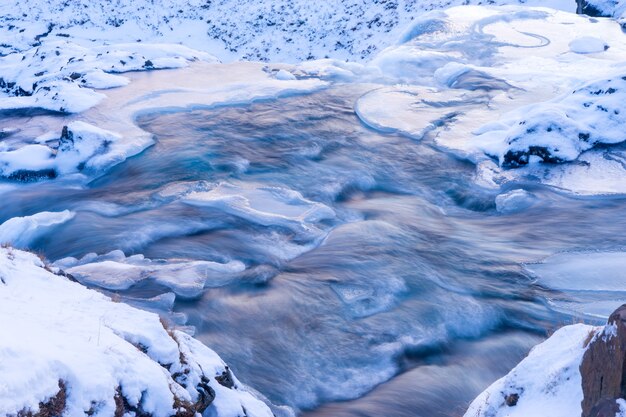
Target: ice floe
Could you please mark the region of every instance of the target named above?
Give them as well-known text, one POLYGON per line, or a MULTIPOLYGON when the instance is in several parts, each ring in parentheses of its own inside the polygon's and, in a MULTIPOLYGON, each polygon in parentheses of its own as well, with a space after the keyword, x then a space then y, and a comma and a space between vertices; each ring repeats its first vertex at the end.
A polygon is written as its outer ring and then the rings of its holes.
POLYGON ((334 219, 336 215, 333 209, 323 204, 306 199, 298 192, 280 187, 258 186, 247 184, 220 183, 209 191, 193 192, 187 195, 183 201, 188 204, 196 206, 217 208, 231 214, 251 222, 265 226, 283 227, 296 233, 300 239, 309 240, 319 238, 323 234, 316 225, 322 221, 334 219))
POLYGON ((549 301, 555 308, 579 315, 606 318, 613 311, 622 304, 626 298, 626 252, 617 251, 611 252, 594 251, 592 252, 569 252, 552 255, 539 263, 526 264, 525 269, 536 278, 538 284, 567 295, 563 297, 556 296, 549 301))
POLYGON ((21 248, 28 248, 38 239, 53 231, 54 228, 71 220, 76 214, 68 210, 60 212, 41 212, 31 216, 19 217, 11 218, 0 225, 0 243, 10 245, 21 248))
POLYGON ((64 258, 54 263, 55 266, 71 274, 80 282, 86 285, 95 286, 110 290, 125 290, 143 281, 150 281, 168 288, 179 296, 186 298, 194 298, 200 296, 206 287, 218 287, 230 283, 237 274, 245 270, 245 265, 237 260, 224 263, 205 261, 167 260, 149 260, 140 255, 126 257, 122 251, 116 250, 104 255, 88 254, 79 260, 75 258, 64 258))

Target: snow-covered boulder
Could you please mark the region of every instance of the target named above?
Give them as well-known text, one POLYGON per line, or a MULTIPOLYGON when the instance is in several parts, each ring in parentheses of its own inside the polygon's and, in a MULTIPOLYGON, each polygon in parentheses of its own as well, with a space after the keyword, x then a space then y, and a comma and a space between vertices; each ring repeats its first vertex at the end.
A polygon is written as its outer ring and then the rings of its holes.
POLYGON ((0 347, 0 415, 108 416, 137 415, 191 417, 204 410, 206 415, 225 417, 253 416, 271 417, 272 413, 268 407, 249 392, 236 378, 216 353, 181 331, 166 328, 157 315, 136 309, 88 289, 64 276, 53 274, 36 255, 3 246, 0 250, 0 326, 3 330, 0 347))
POLYGON ((503 141, 502 151, 496 155, 504 167, 516 167, 527 164, 533 160, 547 162, 562 162, 575 160, 581 153, 599 144, 614 144, 623 142, 626 138, 623 127, 626 122, 626 109, 624 105, 626 98, 626 77, 620 73, 614 77, 588 83, 576 89, 572 93, 548 102, 535 104, 529 107, 523 117, 500 121, 501 125, 493 124, 478 136, 478 140, 488 143, 496 142, 495 137, 501 137, 503 141), (501 126, 506 126, 504 131, 501 126))
POLYGON ((626 391, 626 370, 626 305, 622 305, 609 317, 607 325, 598 327, 581 324, 566 326, 560 329, 544 342, 534 348, 525 359, 507 375, 491 385, 472 402, 464 417, 624 417, 626 413, 626 401, 623 396, 626 391))

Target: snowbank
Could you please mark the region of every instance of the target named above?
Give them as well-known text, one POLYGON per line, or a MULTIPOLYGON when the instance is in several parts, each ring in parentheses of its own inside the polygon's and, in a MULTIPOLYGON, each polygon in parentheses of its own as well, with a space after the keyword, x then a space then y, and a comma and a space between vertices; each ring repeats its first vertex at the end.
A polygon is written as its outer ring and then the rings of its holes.
POLYGON ((581 415, 581 403, 583 396, 579 367, 590 338, 598 329, 589 325, 577 324, 561 328, 543 343, 533 348, 527 357, 507 375, 491 385, 472 402, 464 417, 548 417, 572 417, 581 415))
MULTIPOLYGON (((150 0, 136 0, 131 2, 78 0, 70 2, 62 0, 25 0, 0 3, 0 39, 11 40, 0 45, 0 54, 26 49, 32 45, 66 37, 81 38, 90 43, 115 42, 136 42, 179 43, 217 55, 223 61, 241 60, 291 62, 329 57, 341 60, 365 60, 372 56, 381 48, 395 41, 416 16, 426 11, 464 4, 511 4, 544 5, 540 0, 500 0, 485 2, 481 0, 414 0, 380 1, 345 0, 330 2, 320 2, 281 0, 266 2, 243 0, 166 0, 156 3, 150 0)), ((548 5, 575 12, 575 3, 570 0, 550 0, 548 5)))
POLYGON ((623 124, 626 51, 626 39, 618 22, 608 19, 595 19, 545 8, 523 8, 510 6, 497 8, 468 6, 428 13, 418 17, 396 44, 380 52, 369 64, 380 71, 379 81, 395 84, 375 89, 363 95, 354 107, 364 124, 384 132, 397 132, 415 139, 432 141, 439 147, 478 164, 477 177, 482 184, 491 184, 497 188, 507 182, 536 177, 542 182, 582 193, 625 192, 623 184, 626 177, 620 149, 595 152, 599 145, 612 145, 624 142, 626 138, 619 127, 623 124), (538 162, 562 163, 572 161, 581 163, 546 167, 538 162), (525 167, 515 173, 507 169, 525 167), (490 165, 492 159, 497 161, 498 167, 490 165))
POLYGON ((208 414, 223 417, 255 416, 271 417, 272 413, 266 405, 249 393, 214 352, 184 333, 164 328, 157 315, 114 302, 104 295, 87 289, 67 278, 50 273, 37 256, 4 246, 0 251, 0 322, 4 335, 0 340, 0 415, 15 415, 20 412, 47 410, 50 414, 108 416, 129 413, 146 413, 156 416, 192 416, 206 408, 208 414))

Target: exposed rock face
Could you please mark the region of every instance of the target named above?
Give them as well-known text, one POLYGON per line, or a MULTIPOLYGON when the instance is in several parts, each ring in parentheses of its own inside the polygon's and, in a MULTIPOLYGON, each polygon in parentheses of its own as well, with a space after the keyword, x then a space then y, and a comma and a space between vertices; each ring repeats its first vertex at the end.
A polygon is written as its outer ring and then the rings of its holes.
POLYGON ((614 408, 616 398, 626 398, 626 303, 616 310, 609 318, 607 326, 593 337, 580 365, 580 371, 582 378, 583 397, 582 406, 582 417, 598 417, 610 414, 614 408))

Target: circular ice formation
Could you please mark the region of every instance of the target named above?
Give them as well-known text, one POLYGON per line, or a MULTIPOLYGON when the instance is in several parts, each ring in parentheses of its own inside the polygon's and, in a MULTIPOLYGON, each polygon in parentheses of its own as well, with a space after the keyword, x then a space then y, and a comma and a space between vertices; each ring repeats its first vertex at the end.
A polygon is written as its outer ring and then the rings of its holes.
POLYGON ((535 198, 532 194, 522 189, 517 189, 498 195, 495 200, 497 211, 501 213, 511 213, 521 211, 528 208, 533 205, 535 198))
POLYGON ((575 39, 570 42, 569 45, 570 50, 575 53, 584 54, 597 53, 605 51, 609 48, 608 44, 602 40, 598 38, 589 36, 584 36, 575 39))
POLYGON ((388 133, 400 133, 415 139, 420 139, 430 131, 445 125, 461 112, 462 110, 484 102, 483 95, 468 91, 458 90, 439 90, 432 88, 417 86, 403 86, 401 87, 386 87, 373 90, 360 97, 355 106, 355 112, 363 123, 376 130, 388 133))

